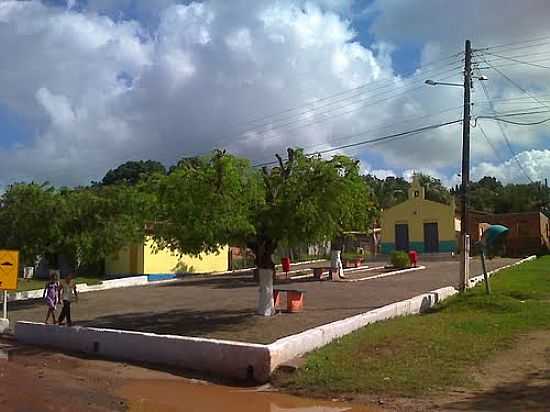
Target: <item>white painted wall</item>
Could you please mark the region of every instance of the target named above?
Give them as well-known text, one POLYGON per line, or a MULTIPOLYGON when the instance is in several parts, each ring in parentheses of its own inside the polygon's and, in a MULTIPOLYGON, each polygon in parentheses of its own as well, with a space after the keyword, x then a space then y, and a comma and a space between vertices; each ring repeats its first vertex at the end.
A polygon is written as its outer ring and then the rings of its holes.
POLYGON ((22 343, 47 346, 114 359, 165 365, 233 379, 245 380, 251 371, 256 382, 266 382, 269 378, 270 355, 268 347, 264 345, 201 338, 167 335, 108 329, 76 327, 66 327, 29 322, 17 322, 15 329, 16 339, 22 343))

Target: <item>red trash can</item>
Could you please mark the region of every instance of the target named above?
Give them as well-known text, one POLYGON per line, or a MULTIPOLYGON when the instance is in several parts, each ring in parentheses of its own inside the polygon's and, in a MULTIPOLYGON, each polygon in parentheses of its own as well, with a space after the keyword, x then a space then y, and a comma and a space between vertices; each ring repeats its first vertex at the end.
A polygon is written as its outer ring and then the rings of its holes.
POLYGON ((285 273, 287 273, 290 271, 291 263, 290 258, 288 257, 283 257, 281 260, 282 268, 285 273))
POLYGON ((416 267, 417 263, 417 252, 413 250, 410 250, 408 254, 411 266, 416 267))

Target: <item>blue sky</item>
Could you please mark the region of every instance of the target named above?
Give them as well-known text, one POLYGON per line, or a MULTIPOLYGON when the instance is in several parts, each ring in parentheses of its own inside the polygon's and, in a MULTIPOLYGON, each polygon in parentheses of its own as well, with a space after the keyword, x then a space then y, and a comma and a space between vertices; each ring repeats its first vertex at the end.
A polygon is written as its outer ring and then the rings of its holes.
MULTIPOLYGON (((0 65, 0 107, 0 184, 19 179, 49 180, 59 184, 80 184, 99 179, 105 171, 125 161, 150 158, 173 164, 179 156, 200 153, 221 145, 254 161, 267 159, 291 145, 317 150, 460 118, 461 90, 423 86, 426 76, 460 82, 462 57, 447 57, 461 50, 466 36, 478 47, 524 41, 529 50, 523 58, 529 63, 550 65, 542 60, 550 45, 550 32, 545 21, 550 5, 542 0, 527 0, 521 7, 512 0, 467 1, 462 5, 434 0, 426 0, 420 8, 416 2, 392 0, 326 0, 236 1, 206 0, 200 3, 138 0, 78 0, 73 1, 49 0, 28 2, 4 1, 0 10, 0 34, 4 41, 4 58, 0 65), (540 44, 527 42, 539 38, 540 44)), ((542 179, 550 174, 550 147, 546 128, 507 125, 504 129, 518 160, 506 144, 502 130, 494 122, 482 121, 481 126, 493 144, 488 143, 477 127, 472 134, 473 178, 491 174, 505 181, 526 181, 526 170, 532 179, 542 179)), ((382 145, 344 151, 362 160, 366 173, 407 175, 413 170, 428 172, 453 185, 460 166, 460 127, 452 126, 382 145)), ((495 106, 502 112, 545 108, 495 72, 489 72, 488 88, 492 99, 504 99, 495 106)), ((511 61, 492 57, 488 58, 539 100, 548 95, 549 71, 532 65, 509 65, 511 61)), ((475 113, 489 114, 489 108, 479 83, 474 85, 475 113)), ((494 49, 513 58, 522 47, 494 49)), ((542 120, 541 115, 521 118, 525 121, 542 120)))

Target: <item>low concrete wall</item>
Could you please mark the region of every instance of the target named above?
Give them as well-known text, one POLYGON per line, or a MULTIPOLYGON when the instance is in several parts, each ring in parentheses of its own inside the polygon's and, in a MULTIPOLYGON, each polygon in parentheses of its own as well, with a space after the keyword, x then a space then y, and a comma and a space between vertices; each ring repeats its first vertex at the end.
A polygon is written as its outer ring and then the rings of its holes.
MULTIPOLYGON (((29 322, 17 322, 15 329, 15 336, 18 341, 28 344, 48 346, 71 351, 82 352, 115 359, 166 365, 232 379, 244 379, 251 378, 261 383, 267 382, 271 373, 280 365, 294 358, 321 347, 369 324, 396 317, 421 313, 458 292, 454 287, 445 287, 402 301, 390 304, 368 312, 324 325, 293 335, 279 339, 269 345, 265 345, 210 339, 106 329, 76 327, 72 328, 29 322)), ((500 270, 526 262, 536 257, 531 257, 491 272, 493 274, 500 270)), ((471 279, 476 284, 484 278, 480 276, 471 279)))
POLYGON ((65 327, 29 322, 17 322, 15 329, 16 339, 25 344, 54 347, 70 351, 96 355, 115 359, 171 366, 231 379, 243 380, 251 378, 259 382, 266 382, 269 378, 270 353, 266 345, 180 336, 166 335, 119 330, 77 327, 65 327))
POLYGON ((372 323, 400 316, 415 314, 423 312, 437 303, 457 293, 456 289, 452 287, 446 287, 402 301, 381 307, 377 309, 324 325, 293 335, 280 339, 269 345, 271 356, 270 371, 274 371, 279 365, 313 350, 320 348, 341 337, 372 323))

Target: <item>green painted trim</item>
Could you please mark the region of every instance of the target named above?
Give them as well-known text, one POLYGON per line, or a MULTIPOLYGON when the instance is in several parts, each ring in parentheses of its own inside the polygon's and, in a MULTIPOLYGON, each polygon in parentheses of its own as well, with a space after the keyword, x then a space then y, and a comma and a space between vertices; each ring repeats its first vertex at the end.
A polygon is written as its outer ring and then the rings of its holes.
POLYGON ((440 241, 439 244, 439 251, 442 252, 456 252, 457 250, 457 243, 454 239, 449 241, 440 241))
POLYGON ((381 253, 384 254, 389 254, 395 250, 395 244, 393 243, 381 243, 381 253))
POLYGON ((418 253, 424 253, 424 242, 412 241, 410 242, 409 243, 409 249, 412 250, 416 251, 418 253))

